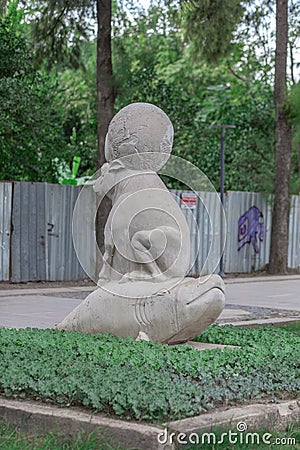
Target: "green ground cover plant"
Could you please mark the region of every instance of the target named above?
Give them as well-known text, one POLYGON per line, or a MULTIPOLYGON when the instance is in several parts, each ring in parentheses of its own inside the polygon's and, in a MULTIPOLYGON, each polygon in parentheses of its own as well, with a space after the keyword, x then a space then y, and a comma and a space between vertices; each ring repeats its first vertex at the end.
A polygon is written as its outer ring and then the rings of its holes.
POLYGON ((299 336, 300 336, 300 321, 296 321, 298 322, 292 322, 287 324, 279 325, 273 325, 280 327, 285 330, 293 333, 299 336))
POLYGON ((300 386, 299 367, 300 339, 297 335, 277 327, 239 328, 231 326, 211 326, 197 340, 241 346, 234 349, 198 351, 188 345, 170 346, 147 342, 136 342, 132 339, 122 339, 107 335, 90 335, 52 330, 24 329, 0 329, 0 395, 12 398, 25 398, 58 404, 62 406, 83 406, 96 411, 126 419, 142 420, 154 422, 174 420, 202 413, 220 405, 231 405, 247 401, 256 401, 263 398, 276 402, 280 399, 297 397, 300 386))

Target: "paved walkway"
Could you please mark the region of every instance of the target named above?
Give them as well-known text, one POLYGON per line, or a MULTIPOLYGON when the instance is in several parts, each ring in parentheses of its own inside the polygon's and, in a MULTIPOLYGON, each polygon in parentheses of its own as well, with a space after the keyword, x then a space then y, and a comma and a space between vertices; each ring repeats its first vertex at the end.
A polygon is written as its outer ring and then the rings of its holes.
MULTIPOLYGON (((227 323, 245 321, 249 323, 255 320, 277 321, 281 319, 300 319, 300 275, 281 277, 261 277, 226 279, 226 307, 219 319, 218 323, 227 323)), ((48 328, 59 322, 87 296, 94 288, 88 287, 70 287, 27 289, 14 288, 9 290, 0 290, 0 326, 21 328, 28 327, 48 328)))
POLYGON ((300 275, 281 277, 276 276, 231 279, 225 280, 226 286, 226 307, 218 322, 231 322, 251 320, 291 318, 300 317, 300 275))

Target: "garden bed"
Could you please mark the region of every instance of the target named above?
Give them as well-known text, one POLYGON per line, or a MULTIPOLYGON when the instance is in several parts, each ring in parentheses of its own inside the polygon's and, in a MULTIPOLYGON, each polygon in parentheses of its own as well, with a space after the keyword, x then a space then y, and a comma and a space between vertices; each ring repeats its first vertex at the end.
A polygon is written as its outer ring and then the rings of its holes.
POLYGON ((238 328, 231 326, 212 326, 199 337, 198 341, 241 346, 234 349, 197 351, 189 345, 171 346, 117 338, 110 335, 84 335, 77 333, 32 329, 0 329, 0 396, 18 399, 32 399, 64 406, 81 406, 119 418, 153 422, 164 422, 197 415, 217 407, 264 400, 275 402, 281 399, 296 397, 300 389, 299 381, 300 337, 293 332, 276 327, 238 328))

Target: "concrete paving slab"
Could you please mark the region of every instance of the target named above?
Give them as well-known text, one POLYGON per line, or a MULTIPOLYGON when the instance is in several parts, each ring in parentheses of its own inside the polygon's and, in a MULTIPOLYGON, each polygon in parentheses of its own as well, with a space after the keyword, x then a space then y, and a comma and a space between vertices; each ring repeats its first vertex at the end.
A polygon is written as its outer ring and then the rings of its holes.
POLYGON ((249 312, 244 310, 238 309, 226 309, 226 306, 222 313, 219 317, 218 320, 220 320, 232 318, 236 318, 249 315, 249 312))
MULTIPOLYGON (((241 326, 243 317, 249 314, 247 318, 255 320, 268 317, 274 322, 273 316, 283 315, 292 317, 300 311, 300 276, 288 276, 286 277, 264 277, 254 278, 236 279, 226 280, 226 304, 225 309, 218 321, 235 322, 241 326), (257 312, 253 311, 257 307, 257 312), (261 308, 266 308, 265 312, 261 308)), ((11 327, 30 327, 47 328, 62 320, 71 310, 77 306, 88 293, 94 290, 93 286, 68 286, 64 287, 28 288, 5 290, 0 291, 0 326, 11 327)), ((249 325, 248 320, 243 325, 249 325)))
MULTIPOLYGON (((59 322, 81 302, 83 298, 76 298, 66 297, 64 291, 54 291, 52 296, 48 295, 23 295, 18 295, 0 296, 0 326, 6 327, 23 328, 27 327, 48 328, 52 328, 55 324, 59 322)), ((235 309, 225 309, 220 317, 220 320, 236 320, 249 314, 248 311, 235 309)), ((66 294, 75 296, 78 293, 73 291, 66 294)))
POLYGON ((252 281, 241 283, 231 283, 226 285, 226 302, 238 306, 253 306, 277 309, 282 309, 296 311, 300 311, 300 278, 292 279, 284 279, 261 282, 262 281, 252 281))
POLYGON ((39 328, 51 328, 60 321, 82 301, 81 299, 63 298, 39 295, 25 295, 19 296, 0 297, 0 327, 17 328, 24 328, 28 327, 39 328))

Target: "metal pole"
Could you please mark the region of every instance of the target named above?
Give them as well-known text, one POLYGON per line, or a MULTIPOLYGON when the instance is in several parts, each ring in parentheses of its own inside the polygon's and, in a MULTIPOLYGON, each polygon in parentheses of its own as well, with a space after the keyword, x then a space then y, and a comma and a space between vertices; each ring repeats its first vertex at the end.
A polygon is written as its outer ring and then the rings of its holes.
POLYGON ((220 221, 220 253, 221 253, 219 265, 219 274, 221 277, 225 277, 224 268, 223 242, 224 224, 223 217, 223 213, 222 208, 223 210, 225 202, 224 191, 225 169, 225 129, 230 129, 237 127, 234 125, 212 125, 211 128, 221 129, 220 144, 220 198, 221 202, 220 221))

